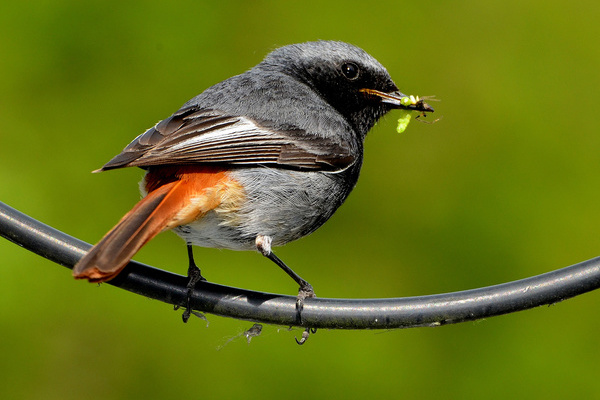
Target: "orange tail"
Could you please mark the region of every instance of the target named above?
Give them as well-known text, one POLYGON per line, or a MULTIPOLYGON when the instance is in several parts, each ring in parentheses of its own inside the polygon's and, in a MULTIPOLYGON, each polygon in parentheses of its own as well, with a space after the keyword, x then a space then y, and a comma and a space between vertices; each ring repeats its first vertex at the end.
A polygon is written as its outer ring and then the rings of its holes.
POLYGON ((164 176, 165 169, 156 173, 150 172, 145 179, 149 193, 124 216, 115 227, 104 236, 74 267, 73 276, 77 279, 87 279, 91 282, 108 281, 120 273, 139 249, 160 232, 193 221, 220 204, 224 185, 219 184, 228 180, 223 170, 205 169, 179 172, 175 175, 164 176))

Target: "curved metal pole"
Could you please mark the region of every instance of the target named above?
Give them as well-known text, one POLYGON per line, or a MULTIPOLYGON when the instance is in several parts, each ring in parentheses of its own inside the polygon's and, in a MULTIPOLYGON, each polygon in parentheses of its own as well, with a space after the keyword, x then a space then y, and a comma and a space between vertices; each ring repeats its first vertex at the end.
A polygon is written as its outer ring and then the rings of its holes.
MULTIPOLYGON (((600 257, 571 266, 529 278, 493 286, 458 292, 405 298, 369 299, 339 299, 317 298, 305 299, 301 322, 296 313, 296 297, 251 291, 204 282, 199 283, 192 299, 192 307, 197 310, 228 317, 278 325, 336 329, 382 329, 436 326, 480 319, 558 302, 597 289, 600 285, 600 257)), ((0 235, 26 249, 64 266, 71 268, 91 246, 42 223, 0 202, 0 235)), ((132 261, 120 275, 108 283, 126 290, 171 304, 184 305, 188 278, 132 261)))

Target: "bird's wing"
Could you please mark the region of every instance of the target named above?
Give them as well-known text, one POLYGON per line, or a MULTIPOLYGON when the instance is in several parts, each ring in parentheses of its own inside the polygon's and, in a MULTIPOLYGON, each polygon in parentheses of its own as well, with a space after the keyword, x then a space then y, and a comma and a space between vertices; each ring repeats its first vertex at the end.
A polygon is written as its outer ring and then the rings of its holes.
POLYGON ((270 165, 297 169, 334 171, 346 168, 356 160, 350 148, 325 138, 307 134, 304 130, 292 127, 284 130, 271 128, 266 124, 245 117, 233 116, 214 110, 201 109, 191 106, 180 110, 133 140, 122 152, 107 163, 99 170, 106 170, 131 166, 146 167, 160 165, 189 164, 203 163, 233 165, 270 165))

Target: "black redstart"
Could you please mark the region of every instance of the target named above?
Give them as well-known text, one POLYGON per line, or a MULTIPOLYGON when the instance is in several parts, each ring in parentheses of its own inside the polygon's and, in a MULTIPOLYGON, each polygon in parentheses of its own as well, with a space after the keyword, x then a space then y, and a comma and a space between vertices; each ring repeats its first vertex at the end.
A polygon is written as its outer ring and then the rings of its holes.
MULTIPOLYGON (((92 282, 108 281, 118 274, 141 247, 161 231, 172 229, 187 242, 190 262, 188 293, 188 303, 194 286, 202 277, 193 260, 191 245, 238 250, 257 250, 277 264, 300 285, 297 308, 301 309, 303 299, 314 296, 312 286, 283 263, 270 249, 308 235, 321 226, 345 200, 357 182, 363 158, 363 144, 366 134, 381 117, 393 108, 432 113, 432 108, 422 101, 409 103, 398 89, 383 66, 363 50, 347 43, 332 41, 319 41, 285 46, 275 50, 252 69, 212 86, 186 103, 175 113, 136 138, 119 154, 98 171, 134 166, 147 170, 141 185, 144 198, 78 262, 73 271, 74 277, 92 282)), ((184 315, 184 321, 190 316, 189 306, 184 315)))

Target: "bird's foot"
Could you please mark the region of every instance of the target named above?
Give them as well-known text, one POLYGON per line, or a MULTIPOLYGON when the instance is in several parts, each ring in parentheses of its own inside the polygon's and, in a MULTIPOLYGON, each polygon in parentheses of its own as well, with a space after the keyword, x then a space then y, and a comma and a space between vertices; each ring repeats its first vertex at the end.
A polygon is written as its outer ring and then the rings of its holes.
MULTIPOLYGON (((298 314, 298 318, 302 324, 302 312, 304 305, 304 300, 308 298, 312 298, 316 297, 313 287, 308 282, 304 281, 300 287, 299 290, 296 302, 296 307, 298 314)), ((296 338, 297 344, 302 345, 306 342, 308 338, 311 333, 316 333, 317 329, 308 327, 303 332, 300 340, 296 338)))
POLYGON ((296 304, 296 308, 299 314, 300 314, 304 306, 304 300, 308 298, 312 298, 316 297, 313 287, 308 282, 304 281, 300 287, 298 293, 296 304))
MULTIPOLYGON (((188 269, 188 278, 186 299, 186 305, 184 313, 182 315, 182 320, 186 324, 192 314, 197 315, 193 311, 191 305, 191 301, 194 289, 197 283, 201 281, 206 281, 206 279, 201 275, 201 271, 195 264, 191 263, 188 269)), ((180 309, 178 305, 174 307, 175 310, 180 309)))

